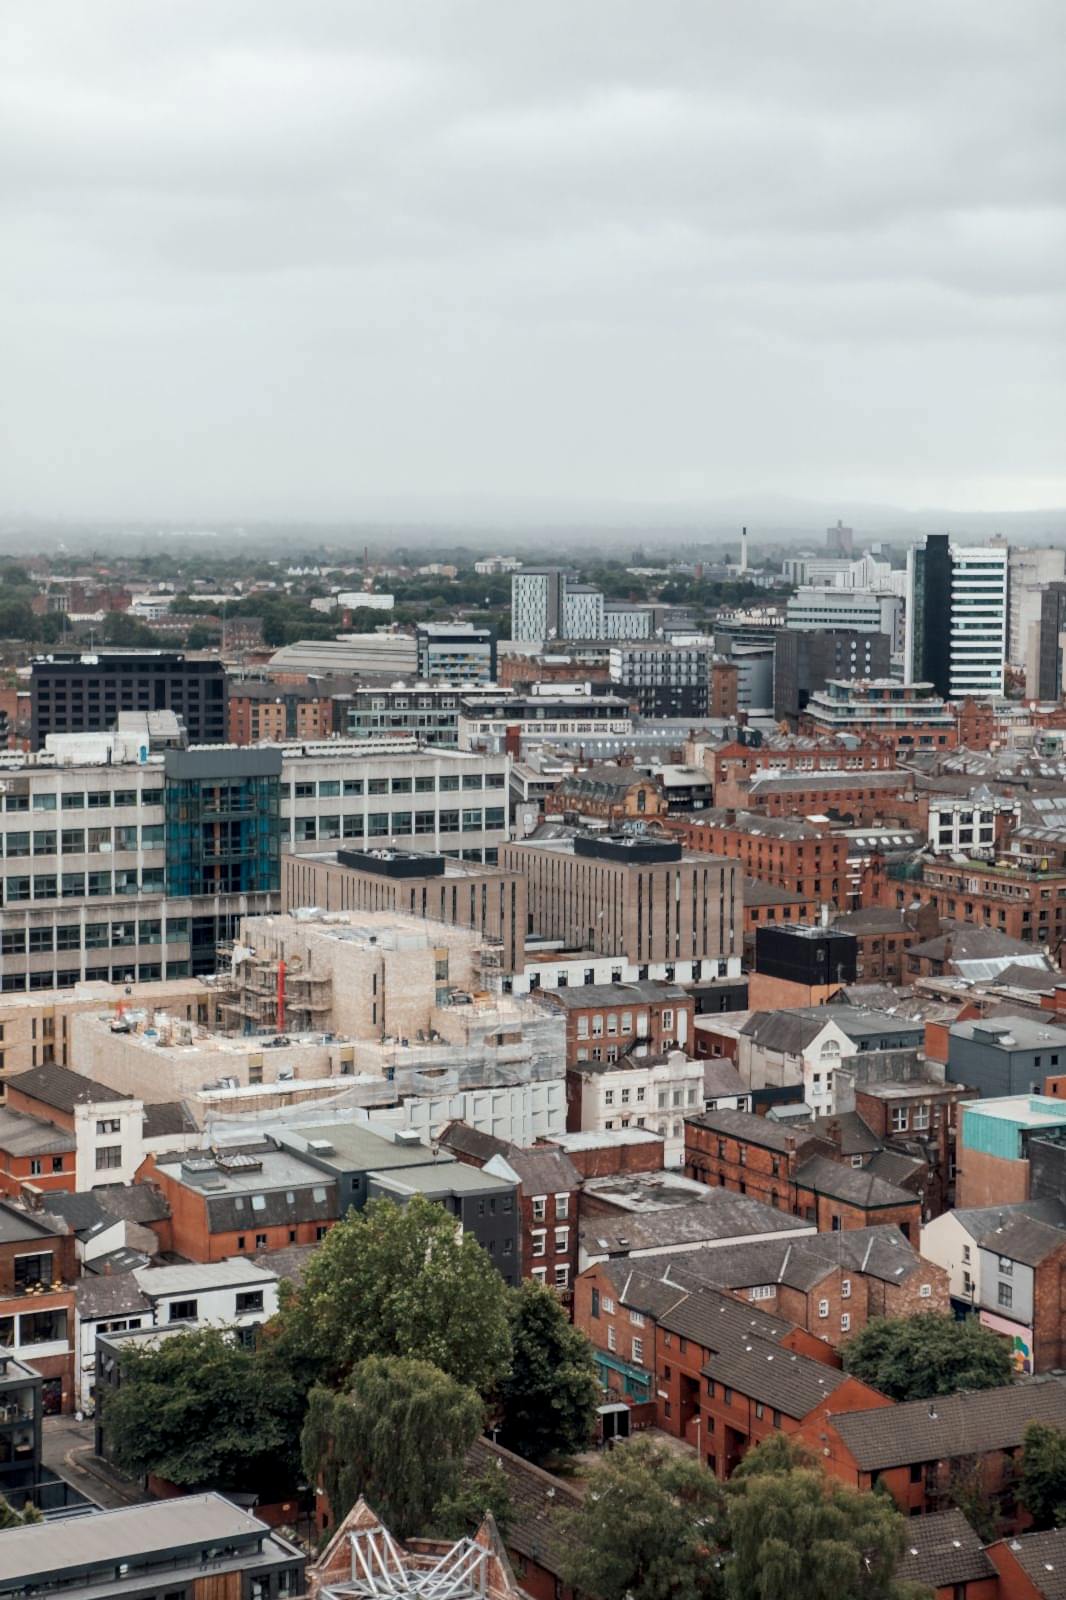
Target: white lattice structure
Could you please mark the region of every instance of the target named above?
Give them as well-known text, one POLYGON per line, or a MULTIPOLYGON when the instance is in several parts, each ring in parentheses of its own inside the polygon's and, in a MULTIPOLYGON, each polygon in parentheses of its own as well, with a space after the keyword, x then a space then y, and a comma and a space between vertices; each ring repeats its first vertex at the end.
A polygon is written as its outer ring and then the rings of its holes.
POLYGON ((491 1515, 486 1516, 476 1536, 445 1547, 435 1542, 417 1541, 407 1548, 398 1542, 362 1498, 342 1521, 316 1565, 308 1572, 308 1594, 318 1600, 387 1600, 387 1596, 409 1600, 523 1600, 491 1515))

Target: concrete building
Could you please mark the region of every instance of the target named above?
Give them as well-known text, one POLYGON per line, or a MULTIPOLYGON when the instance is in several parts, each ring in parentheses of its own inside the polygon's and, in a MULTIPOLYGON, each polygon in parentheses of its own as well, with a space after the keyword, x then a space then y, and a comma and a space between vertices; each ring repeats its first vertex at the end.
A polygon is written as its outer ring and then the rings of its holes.
POLYGON ((410 737, 420 746, 459 747, 458 730, 460 711, 464 702, 475 704, 480 700, 495 707, 505 698, 499 688, 492 686, 479 690, 476 683, 429 683, 413 679, 408 681, 355 685, 331 696, 331 714, 334 730, 350 740, 365 741, 365 747, 372 750, 384 741, 410 737))
POLYGON ((805 723, 815 735, 839 737, 850 733, 864 741, 872 736, 892 738, 898 752, 918 749, 951 750, 958 742, 957 717, 930 681, 901 684, 891 678, 854 681, 830 679, 824 689, 811 693, 804 714, 805 723))
POLYGON ((930 683, 944 699, 1000 697, 1004 689, 1004 667, 1008 643, 1008 550, 1001 546, 974 547, 954 545, 947 535, 931 535, 908 551, 905 665, 905 683, 930 683))
MULTIPOLYGON (((1040 627, 1043 597, 1057 584, 1066 580, 1066 551, 1062 548, 1032 548, 1011 547, 1008 551, 1009 604, 1008 661, 1018 670, 1026 667, 1032 636, 1040 627)), ((1058 699, 1057 690, 1046 698, 1058 699)))
POLYGON ((786 601, 785 628, 797 631, 828 631, 845 630, 861 633, 884 634, 890 642, 897 632, 903 605, 898 597, 857 588, 802 586, 786 601))
POLYGON ((864 680, 888 677, 891 656, 891 641, 887 633, 840 626, 793 626, 791 622, 775 634, 773 670, 773 707, 775 719, 796 718, 806 709, 812 694, 824 689, 830 680, 864 680))
POLYGON ((1028 1016, 998 1016, 957 1022, 949 1030, 947 1076, 950 1082, 967 1085, 977 1094, 986 1098, 1020 1095, 1041 1096, 1047 1075, 1066 1063, 1066 1028, 1056 1025, 1053 1013, 1048 1012, 1048 1022, 1028 1016))
POLYGON ((530 931, 571 949, 624 958, 641 966, 684 958, 717 961, 717 977, 739 976, 742 937, 741 870, 717 856, 683 852, 680 842, 634 834, 601 836, 552 829, 551 836, 501 846, 500 864, 526 874, 530 931))
POLYGON ((643 716, 691 717, 699 720, 711 714, 710 689, 714 652, 712 643, 685 645, 667 643, 663 641, 634 641, 611 646, 609 657, 610 678, 619 696, 636 705, 643 716))
POLYGON ((371 1174, 368 1181, 368 1198, 388 1198, 402 1205, 418 1194, 435 1202, 455 1218, 462 1232, 473 1235, 491 1259, 506 1284, 515 1288, 521 1277, 518 1183, 515 1178, 453 1161, 438 1162, 428 1165, 371 1174))
POLYGON ((549 685, 542 695, 534 692, 527 695, 500 694, 493 705, 485 695, 462 697, 457 733, 460 750, 506 752, 518 756, 545 743, 576 740, 595 749, 593 741, 607 739, 624 740, 632 733, 633 719, 630 703, 620 695, 593 692, 593 684, 549 685))
POLYGON ((306 855, 283 854, 281 892, 282 912, 313 906, 325 911, 395 911, 473 930, 482 936, 482 960, 489 975, 495 950, 498 972, 512 974, 524 966, 524 943, 527 920, 525 880, 521 873, 429 853, 375 848, 306 855))
POLYGON ((224 666, 217 657, 202 657, 158 650, 104 650, 91 653, 58 650, 31 663, 31 748, 40 751, 49 735, 112 730, 123 712, 173 711, 181 720, 191 743, 221 743, 227 739, 227 680, 224 666))
POLYGON ((1030 1198, 1030 1144, 1035 1140, 1066 1143, 1066 1110, 1056 1098, 1034 1094, 1015 1094, 963 1103, 957 1143, 957 1205, 965 1208, 1024 1202, 1030 1198))
POLYGON ((1054 703, 1059 701, 1066 683, 1066 582, 1052 580, 1039 594, 1039 612, 1028 628, 1025 643, 1026 697, 1054 703))

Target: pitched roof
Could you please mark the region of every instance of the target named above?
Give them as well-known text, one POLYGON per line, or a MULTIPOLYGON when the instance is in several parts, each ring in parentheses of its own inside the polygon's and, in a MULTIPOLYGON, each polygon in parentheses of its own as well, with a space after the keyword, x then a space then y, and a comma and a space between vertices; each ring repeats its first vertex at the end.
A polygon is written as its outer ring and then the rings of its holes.
POLYGON ((843 1371, 755 1336, 724 1351, 715 1352, 701 1369, 705 1376, 796 1419, 803 1418, 828 1395, 833 1393, 848 1377, 843 1371))
POLYGON ((516 1176, 524 1193, 530 1195, 558 1194, 577 1190, 581 1183, 581 1176, 571 1159, 563 1151, 546 1147, 527 1149, 510 1145, 500 1157, 516 1176))
POLYGON ((995 1251, 999 1255, 1034 1267, 1051 1255, 1066 1246, 1066 1229, 1021 1212, 1016 1212, 1008 1216, 994 1218, 992 1227, 978 1238, 979 1247, 995 1251))
POLYGON ((881 1149, 881 1140, 856 1111, 815 1116, 811 1119, 810 1128, 818 1135, 829 1139, 836 1146, 837 1140, 832 1134, 837 1133, 841 1155, 849 1156, 855 1154, 871 1154, 881 1149))
POLYGON ((448 1123, 442 1130, 436 1142, 443 1148, 472 1157, 480 1162, 507 1151, 509 1145, 506 1141, 484 1132, 459 1119, 448 1123))
POLYGON ((892 1283, 904 1281, 919 1270, 929 1270, 929 1266, 895 1225, 877 1224, 868 1227, 816 1234, 797 1242, 797 1250, 801 1244, 806 1255, 813 1255, 873 1278, 892 1283))
POLYGON ((868 1209, 885 1208, 916 1203, 914 1194, 887 1182, 866 1168, 852 1168, 816 1153, 805 1158, 794 1175, 797 1185, 838 1200, 868 1209))
POLYGON ((37 1156, 72 1151, 75 1145, 75 1134, 37 1117, 0 1107, 0 1149, 13 1156, 37 1156))
POLYGON ((1058 1379, 1047 1375, 1009 1386, 907 1402, 872 1412, 841 1413, 829 1419, 861 1470, 874 1472, 898 1465, 964 1456, 1019 1446, 1030 1421, 1040 1421, 1066 1428, 1066 1386, 1058 1379))
POLYGON ((77 1105, 104 1102, 127 1101, 135 1097, 120 1093, 93 1079, 54 1063, 31 1068, 9 1079, 8 1084, 28 1096, 59 1110, 72 1112, 77 1105))
POLYGON ((255 1258, 258 1264, 274 1272, 280 1282, 288 1281, 298 1288, 302 1286, 307 1265, 317 1246, 308 1244, 283 1247, 276 1250, 257 1252, 255 1258))
POLYGON ((741 1033, 751 1038, 763 1048, 797 1055, 820 1034, 830 1022, 835 1022, 837 1017, 826 1014, 823 1007, 823 1014, 818 1018, 799 1011, 756 1011, 740 1028, 741 1033))
POLYGON ((557 1511, 580 1507, 582 1497, 570 1485, 486 1438, 480 1436, 467 1451, 466 1463, 471 1472, 479 1476, 487 1469, 496 1468, 505 1477, 511 1504, 511 1513, 505 1543, 509 1549, 558 1577, 567 1556, 575 1552, 575 1538, 566 1529, 557 1511))
POLYGON ((919 1157, 913 1157, 896 1150, 885 1149, 876 1152, 866 1164, 867 1171, 891 1184, 901 1188, 906 1188, 915 1183, 919 1184, 928 1172, 928 1163, 919 1157))
POLYGON ((814 1141, 815 1135, 803 1127, 797 1130, 756 1114, 725 1108, 695 1114, 684 1119, 688 1123, 783 1154, 791 1148, 802 1150, 807 1143, 814 1141))
POLYGON ((706 1097, 747 1095, 749 1091, 733 1064, 725 1058, 719 1059, 707 1058, 704 1062, 704 1093, 706 1097))
POLYGON ((119 1272, 106 1275, 88 1275, 78 1280, 74 1287, 76 1307, 81 1320, 97 1320, 112 1316, 146 1313, 150 1310, 150 1302, 144 1294, 132 1272, 119 1272))
POLYGON ((103 1208, 96 1194, 92 1192, 67 1193, 61 1192, 50 1192, 43 1198, 42 1212, 48 1216, 55 1217, 62 1220, 70 1230, 84 1239, 93 1237, 108 1227, 115 1225, 117 1219, 103 1208))
MULTIPOLYGON (((719 1247, 712 1251, 688 1252, 670 1257, 671 1263, 682 1262, 685 1271, 732 1290, 772 1284, 781 1284, 807 1292, 835 1269, 835 1264, 806 1249, 808 1235, 794 1239, 770 1240, 719 1247)), ((812 1237, 837 1238, 837 1234, 812 1237)))
POLYGON ((983 1548, 980 1538, 960 1510, 952 1509, 909 1519, 906 1525, 905 1546, 896 1570, 899 1579, 937 1589, 995 1577, 996 1570, 983 1548))
POLYGON ((1006 1547, 1024 1571, 1043 1600, 1066 1600, 1066 1528, 1060 1528, 1022 1535, 1009 1541, 1006 1547))
POLYGON ((712 1352, 734 1347, 754 1336, 775 1344, 792 1330, 793 1323, 741 1302, 731 1295, 705 1285, 696 1288, 674 1306, 658 1317, 659 1326, 712 1352))
POLYGON ((595 1216, 580 1226, 581 1247, 591 1256, 672 1249, 678 1246, 795 1232, 805 1233, 812 1225, 753 1199, 722 1188, 708 1189, 707 1198, 645 1215, 628 1215, 616 1218, 595 1216))
POLYGON ((147 1224, 169 1218, 171 1213, 168 1201, 154 1185, 143 1183, 134 1183, 127 1186, 106 1187, 99 1190, 97 1196, 100 1205, 112 1215, 123 1220, 147 1224))

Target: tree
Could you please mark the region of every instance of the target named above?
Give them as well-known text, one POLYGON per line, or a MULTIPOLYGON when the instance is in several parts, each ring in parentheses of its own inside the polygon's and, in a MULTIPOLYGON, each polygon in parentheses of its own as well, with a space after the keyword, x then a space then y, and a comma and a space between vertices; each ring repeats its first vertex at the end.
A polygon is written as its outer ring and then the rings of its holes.
POLYGON ((428 1530, 436 1507, 456 1494, 462 1461, 484 1423, 484 1405, 476 1393, 425 1361, 372 1355, 356 1366, 344 1391, 337 1393, 321 1387, 312 1390, 301 1441, 304 1470, 327 1494, 334 1520, 339 1521, 362 1494, 392 1532, 403 1539, 428 1530))
POLYGON ((896 1600, 930 1594, 927 1590, 897 1581, 895 1573, 905 1542, 905 1521, 888 1498, 855 1491, 824 1473, 814 1458, 780 1437, 749 1451, 729 1482, 728 1493, 730 1559, 727 1565, 729 1594, 739 1600, 824 1600, 834 1596, 857 1600, 896 1600))
POLYGON ((103 1398, 103 1422, 114 1461, 124 1471, 136 1477, 150 1472, 183 1487, 257 1488, 262 1485, 291 1484, 296 1468, 294 1441, 286 1425, 285 1375, 270 1372, 254 1351, 238 1345, 226 1329, 204 1328, 182 1333, 150 1349, 130 1349, 123 1357, 123 1383, 103 1398))
POLYGON ((1003 1386, 1012 1382, 1013 1369, 1008 1346, 1001 1337, 971 1318, 959 1322, 949 1315, 920 1314, 898 1319, 874 1319, 843 1348, 845 1370, 897 1401, 928 1398, 938 1395, 1003 1386))
POLYGON ((31 1502, 27 1502, 22 1511, 16 1511, 4 1495, 0 1495, 0 1530, 40 1523, 44 1520, 41 1511, 31 1502))
POLYGON ((371 1201, 361 1213, 353 1212, 330 1231, 309 1262, 302 1287, 289 1296, 269 1333, 294 1376, 338 1386, 356 1364, 371 1355, 419 1357, 484 1395, 494 1388, 510 1365, 507 1287, 472 1233, 461 1234, 448 1211, 421 1196, 414 1196, 405 1207, 385 1199, 371 1201))
POLYGON ((724 1595, 723 1567, 718 1556, 725 1540, 724 1493, 714 1476, 695 1458, 682 1457, 647 1438, 639 1438, 610 1452, 591 1474, 588 1492, 578 1510, 558 1513, 566 1537, 563 1578, 576 1589, 605 1600, 714 1600, 724 1595))
POLYGON ((443 1539, 457 1540, 476 1531, 487 1512, 492 1513, 501 1537, 505 1540, 515 1514, 508 1478, 497 1457, 495 1465, 486 1467, 479 1476, 473 1478, 461 1476, 456 1489, 442 1498, 434 1509, 431 1520, 432 1536, 443 1539))
POLYGON ((160 644, 159 636, 142 620, 126 611, 115 611, 107 613, 103 626, 103 636, 105 643, 112 645, 135 647, 154 647, 160 644))
POLYGON ((1050 1425, 1033 1422, 1025 1430, 1018 1496, 1032 1517, 1037 1529, 1066 1526, 1066 1432, 1050 1425))
POLYGON ((600 1391, 588 1338, 569 1323, 556 1296, 544 1286, 527 1280, 513 1298, 511 1322, 512 1364, 498 1391, 502 1409, 502 1444, 538 1465, 552 1455, 571 1455, 586 1447, 593 1434, 600 1391))

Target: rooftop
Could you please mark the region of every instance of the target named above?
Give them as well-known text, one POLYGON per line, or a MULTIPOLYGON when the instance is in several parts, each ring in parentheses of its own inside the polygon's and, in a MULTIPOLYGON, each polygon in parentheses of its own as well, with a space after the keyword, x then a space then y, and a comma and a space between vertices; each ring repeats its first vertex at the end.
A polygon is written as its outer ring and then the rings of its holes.
POLYGON ((360 1122, 345 1120, 290 1128, 278 1131, 277 1138, 297 1153, 304 1152, 333 1169, 367 1171, 380 1167, 417 1166, 450 1158, 445 1156, 435 1157, 434 1152, 419 1140, 406 1141, 377 1132, 360 1122))
POLYGON ((639 1214, 647 1214, 703 1200, 707 1192, 707 1186, 684 1176, 674 1169, 648 1172, 620 1173, 586 1180, 582 1194, 606 1202, 618 1209, 639 1214))
POLYGON ((8 1079, 8 1084, 22 1093, 56 1109, 70 1113, 79 1105, 107 1102, 128 1101, 133 1097, 120 1093, 99 1082, 63 1066, 54 1063, 31 1068, 8 1079))
POLYGON ((1057 1377, 1045 1376, 1004 1387, 900 1403, 889 1408, 835 1415, 831 1422, 861 1470, 875 1472, 898 1465, 962 1457, 1019 1446, 1029 1422, 1038 1421, 1066 1429, 1066 1387, 1057 1377))
POLYGON ((401 1173, 390 1171, 373 1175, 377 1187, 390 1190, 399 1194, 421 1194, 431 1197, 443 1195, 479 1195, 490 1192, 507 1194, 513 1191, 513 1182, 460 1162, 446 1159, 430 1165, 408 1170, 401 1173))
POLYGON ((1022 1126, 1039 1127, 1051 1126, 1056 1127, 1066 1124, 1066 1103, 1049 1096, 1022 1095, 978 1100, 963 1103, 963 1117, 976 1116, 1000 1119, 1022 1126))
POLYGON ((1046 1023, 1033 1018, 1015 1014, 1002 1016, 992 1019, 982 1018, 957 1022, 949 1030, 952 1038, 964 1039, 987 1046, 1004 1049, 1033 1050, 1048 1047, 1052 1049, 1066 1049, 1066 1028, 1057 1026, 1050 1020, 1046 1023))
POLYGON ((847 1374, 812 1358, 789 1351, 756 1336, 725 1350, 714 1353, 701 1369, 706 1377, 766 1404, 794 1419, 802 1418, 847 1380, 847 1374))
POLYGON ((980 1538, 960 1510, 952 1509, 907 1519, 904 1549, 897 1568, 897 1576, 904 1581, 923 1585, 933 1590, 947 1589, 996 1577, 996 1570, 984 1549, 980 1538))
POLYGON ((1025 1534, 1010 1540, 1007 1548, 1031 1581, 1035 1592, 1043 1600, 1066 1600, 1066 1526, 1055 1529, 1025 1534))
POLYGON ((705 1196, 686 1205, 670 1207, 643 1216, 591 1217, 579 1227, 582 1247, 592 1257, 675 1249, 688 1245, 712 1246, 735 1240, 778 1236, 784 1233, 804 1234, 814 1231, 811 1223, 722 1188, 707 1188, 705 1196))

